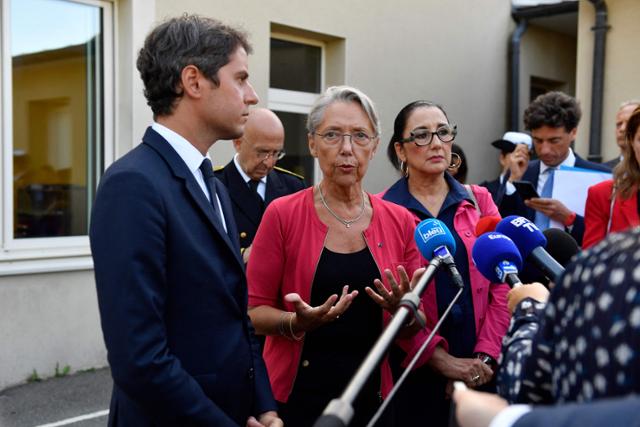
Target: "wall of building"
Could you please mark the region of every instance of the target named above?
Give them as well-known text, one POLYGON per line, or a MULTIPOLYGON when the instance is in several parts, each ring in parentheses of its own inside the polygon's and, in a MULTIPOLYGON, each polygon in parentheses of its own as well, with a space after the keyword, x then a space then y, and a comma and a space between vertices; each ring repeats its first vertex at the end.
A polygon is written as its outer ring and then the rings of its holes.
POLYGON ((577 43, 575 38, 567 35, 534 25, 530 25, 522 38, 521 49, 520 95, 519 115, 520 121, 520 130, 524 126, 522 120, 523 114, 531 100, 531 86, 532 78, 543 79, 549 82, 549 89, 560 90, 571 95, 575 94, 576 53, 577 43))
MULTIPOLYGON (((506 130, 507 48, 512 25, 509 3, 499 0, 472 2, 456 0, 448 2, 446 8, 439 2, 432 1, 370 2, 362 0, 345 3, 337 0, 314 2, 223 0, 212 2, 189 0, 178 2, 160 0, 155 3, 157 19, 187 11, 212 16, 227 22, 241 25, 250 33, 255 52, 250 58, 251 80, 261 99, 261 104, 266 106, 269 81, 269 40, 272 22, 345 40, 344 81, 340 82, 334 77, 332 83, 350 84, 364 90, 376 103, 381 116, 383 130, 381 145, 365 179, 365 188, 370 191, 381 191, 398 178, 384 155, 395 115, 408 102, 418 99, 430 99, 444 104, 451 120, 459 125, 458 143, 464 148, 470 163, 469 181, 473 182, 492 177, 499 171, 495 151, 487 150, 488 144, 506 130)), ((225 164, 231 157, 234 149, 228 142, 217 142, 212 151, 216 164, 225 164)))
MULTIPOLYGON (((635 0, 607 0, 609 30, 606 41, 604 94, 602 126, 602 155, 604 160, 608 160, 618 155, 618 150, 615 140, 615 115, 621 102, 630 99, 640 99, 640 80, 637 75, 640 68, 640 57, 637 46, 638 34, 637 24, 640 20, 640 4, 635 0)), ((595 22, 595 10, 591 2, 580 2, 578 28, 578 56, 576 78, 576 93, 583 106, 583 118, 579 130, 580 134, 587 138, 589 133, 593 56, 593 34, 591 30, 595 22)), ((588 152, 588 142, 577 147, 580 154, 586 156, 588 152)))
POLYGON ((101 333, 93 275, 93 271, 75 271, 77 272, 37 274, 0 277, 0 372, 0 390, 10 385, 26 381, 35 372, 42 378, 54 376, 57 363, 61 371, 67 365, 74 371, 106 365, 106 354, 101 333))

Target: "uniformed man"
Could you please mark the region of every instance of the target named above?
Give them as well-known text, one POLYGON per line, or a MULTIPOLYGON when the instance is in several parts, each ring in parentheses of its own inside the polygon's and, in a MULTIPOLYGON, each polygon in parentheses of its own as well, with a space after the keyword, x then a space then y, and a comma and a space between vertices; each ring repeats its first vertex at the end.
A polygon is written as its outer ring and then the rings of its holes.
POLYGON ((266 206, 273 200, 281 196, 297 192, 305 187, 303 177, 274 165, 284 156, 284 128, 278 117, 268 109, 257 108, 251 109, 243 137, 233 141, 237 153, 226 166, 215 171, 216 175, 228 188, 233 206, 233 210, 239 232, 240 244, 244 262, 248 262, 252 242, 266 206))

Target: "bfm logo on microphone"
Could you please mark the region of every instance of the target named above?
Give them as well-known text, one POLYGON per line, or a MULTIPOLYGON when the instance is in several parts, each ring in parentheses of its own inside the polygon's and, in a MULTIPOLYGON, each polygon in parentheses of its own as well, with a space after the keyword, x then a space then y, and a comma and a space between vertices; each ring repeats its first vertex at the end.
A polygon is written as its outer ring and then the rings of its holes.
POLYGON ((425 243, 431 239, 436 236, 442 235, 446 235, 445 230, 438 224, 434 221, 424 225, 427 227, 422 227, 418 230, 420 236, 425 243))
POLYGON ((540 231, 538 227, 532 222, 526 218, 524 217, 519 217, 510 221, 510 223, 516 227, 523 227, 527 229, 528 231, 532 232, 537 231, 535 230, 540 231))

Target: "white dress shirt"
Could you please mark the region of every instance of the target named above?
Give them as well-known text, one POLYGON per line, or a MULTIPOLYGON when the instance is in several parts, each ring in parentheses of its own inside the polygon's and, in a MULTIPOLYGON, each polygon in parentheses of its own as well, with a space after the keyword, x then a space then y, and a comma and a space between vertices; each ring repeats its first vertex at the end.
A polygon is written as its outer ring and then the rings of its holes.
MULTIPOLYGON (((152 129, 162 136, 176 152, 184 162, 196 180, 203 192, 209 202, 211 202, 210 195, 201 170, 200 166, 205 158, 210 158, 208 154, 204 156, 187 140, 176 132, 157 122, 153 122, 152 129)), ((216 195, 218 210, 225 231, 227 231, 226 221, 222 211, 219 197, 216 195)))

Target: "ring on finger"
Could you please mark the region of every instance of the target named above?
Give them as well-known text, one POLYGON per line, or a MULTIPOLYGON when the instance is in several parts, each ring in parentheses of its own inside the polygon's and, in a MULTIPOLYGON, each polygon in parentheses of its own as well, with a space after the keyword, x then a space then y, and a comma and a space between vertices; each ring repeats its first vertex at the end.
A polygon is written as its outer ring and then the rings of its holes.
POLYGON ((470 379, 475 383, 477 383, 479 381, 480 377, 481 376, 477 374, 475 375, 470 379))

